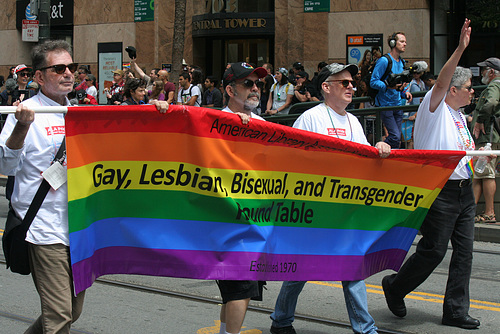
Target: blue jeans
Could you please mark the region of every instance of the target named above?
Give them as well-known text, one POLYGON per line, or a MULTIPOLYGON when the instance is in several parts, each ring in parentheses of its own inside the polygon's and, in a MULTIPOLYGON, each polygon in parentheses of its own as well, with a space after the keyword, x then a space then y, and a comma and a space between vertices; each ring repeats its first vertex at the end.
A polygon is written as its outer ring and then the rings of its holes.
POLYGON ((399 149, 401 140, 401 127, 403 115, 403 111, 399 110, 400 111, 381 111, 381 119, 386 128, 388 132, 388 135, 385 141, 388 144, 394 149, 399 149))
MULTIPOLYGON (((368 312, 367 295, 365 283, 362 279, 361 281, 343 281, 342 283, 346 305, 351 325, 354 333, 365 334, 372 334, 376 333, 377 328, 374 320, 368 312)), ((304 281, 285 281, 282 285, 279 295, 277 299, 274 312, 270 316, 273 321, 272 326, 277 328, 291 326, 294 319, 294 315, 299 294, 302 290, 306 282, 304 281)))

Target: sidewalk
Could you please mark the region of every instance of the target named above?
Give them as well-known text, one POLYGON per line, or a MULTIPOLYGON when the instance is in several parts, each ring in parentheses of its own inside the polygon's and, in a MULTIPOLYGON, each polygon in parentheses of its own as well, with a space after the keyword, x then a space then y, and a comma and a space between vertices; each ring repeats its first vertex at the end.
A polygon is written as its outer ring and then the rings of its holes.
MULTIPOLYGON (((475 240, 485 242, 500 243, 500 225, 492 225, 481 223, 475 223, 475 240)), ((6 182, 7 178, 6 176, 0 175, 0 186, 5 187, 6 182)))

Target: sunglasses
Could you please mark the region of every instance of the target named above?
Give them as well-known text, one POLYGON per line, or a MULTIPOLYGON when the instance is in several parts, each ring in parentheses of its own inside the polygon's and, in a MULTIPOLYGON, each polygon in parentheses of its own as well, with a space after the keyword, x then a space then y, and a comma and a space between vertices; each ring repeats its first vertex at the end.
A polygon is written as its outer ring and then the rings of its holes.
POLYGON ((90 79, 85 79, 85 81, 93 81, 90 79))
POLYGON ((20 72, 22 73, 18 73, 17 76, 20 77, 30 77, 31 75, 30 73, 24 72, 20 72))
POLYGON ((355 81, 351 80, 331 80, 327 81, 324 82, 340 82, 341 84, 344 88, 348 88, 350 83, 354 88, 355 84, 355 81))
POLYGON ((247 88, 251 88, 259 82, 259 79, 255 80, 256 81, 253 81, 249 79, 245 79, 242 84, 247 88))
POLYGON ((66 70, 67 67, 71 73, 75 73, 78 67, 78 63, 72 63, 67 65, 63 64, 59 64, 45 67, 39 69, 40 71, 52 68, 58 74, 63 74, 66 70))

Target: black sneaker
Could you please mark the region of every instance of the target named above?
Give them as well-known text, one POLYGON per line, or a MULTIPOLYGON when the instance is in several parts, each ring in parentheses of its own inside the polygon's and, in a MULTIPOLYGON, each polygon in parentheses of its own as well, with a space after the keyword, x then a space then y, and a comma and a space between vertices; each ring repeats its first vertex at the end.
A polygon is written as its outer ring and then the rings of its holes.
POLYGON ((392 276, 390 275, 384 277, 382 281, 382 285, 385 297, 388 307, 393 314, 399 317, 405 317, 407 312, 405 307, 404 298, 396 295, 390 292, 389 285, 388 279, 392 276))
POLYGON ((270 331, 273 334, 296 334, 296 332, 293 327, 293 326, 289 325, 291 326, 281 327, 277 327, 271 326, 270 331))

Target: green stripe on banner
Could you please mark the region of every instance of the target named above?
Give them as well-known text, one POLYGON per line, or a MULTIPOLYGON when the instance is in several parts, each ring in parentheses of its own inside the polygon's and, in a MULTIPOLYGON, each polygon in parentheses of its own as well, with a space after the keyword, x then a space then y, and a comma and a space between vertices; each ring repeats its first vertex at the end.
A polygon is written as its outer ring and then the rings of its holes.
POLYGON ((104 219, 118 217, 165 219, 221 222, 247 224, 247 217, 252 217, 252 221, 257 225, 296 226, 315 228, 336 229, 350 229, 380 231, 385 231, 394 226, 418 228, 428 209, 418 207, 413 211, 374 206, 331 203, 307 201, 275 200, 234 199, 227 197, 211 197, 188 192, 176 191, 128 190, 105 190, 94 194, 89 197, 69 202, 69 215, 71 216, 70 233, 85 229, 94 222, 104 219))

